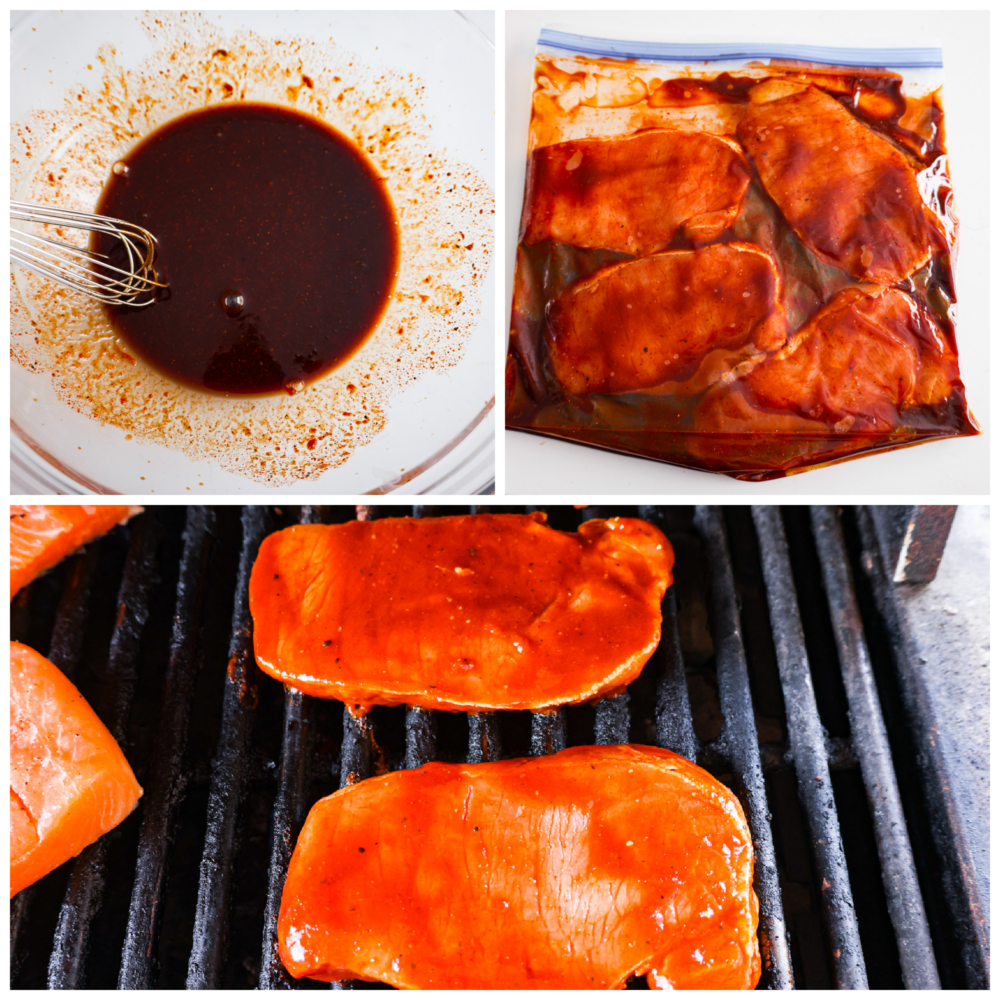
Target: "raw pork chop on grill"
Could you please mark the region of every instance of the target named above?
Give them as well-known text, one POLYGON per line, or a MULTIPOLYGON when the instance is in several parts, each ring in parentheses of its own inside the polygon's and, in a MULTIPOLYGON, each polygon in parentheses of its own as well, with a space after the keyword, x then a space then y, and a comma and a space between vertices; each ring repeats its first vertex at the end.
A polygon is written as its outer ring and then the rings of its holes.
POLYGON ((554 374, 566 392, 575 395, 618 393, 659 386, 679 394, 699 392, 715 382, 725 384, 786 342, 785 319, 778 300, 781 284, 773 258, 750 243, 717 244, 696 250, 672 251, 606 267, 572 284, 549 306, 546 336, 554 374))
POLYGON ((623 688, 638 675, 660 639, 661 599, 671 581, 673 551, 663 533, 644 521, 626 518, 587 521, 573 534, 547 528, 545 515, 486 514, 428 519, 399 518, 331 525, 298 525, 269 536, 261 546, 249 583, 256 660, 268 674, 310 695, 340 699, 360 713, 376 705, 412 705, 458 711, 541 709, 586 701, 623 688))
POLYGON ((119 824, 134 809, 143 792, 116 741, 72 683, 49 661, 28 647, 14 641, 10 645, 11 667, 10 862, 11 896, 49 873, 119 824))
POLYGON ((529 164, 522 222, 522 242, 527 246, 550 240, 588 248, 604 248, 639 255, 666 248, 680 228, 691 240, 708 241, 723 233, 737 217, 751 174, 738 143, 725 136, 699 132, 653 129, 622 137, 575 140, 536 149, 529 164))
POLYGON ((475 765, 432 764, 367 780, 322 799, 311 810, 293 853, 282 898, 277 937, 282 961, 293 976, 330 980, 357 978, 411 988, 504 989, 603 989, 623 987, 630 975, 646 975, 651 988, 751 989, 760 977, 752 838, 737 798, 704 770, 667 750, 635 746, 587 746, 541 757, 475 765))
POLYGON ((948 247, 939 223, 922 200, 914 170, 905 154, 857 119, 836 99, 811 85, 800 92, 750 107, 737 129, 738 137, 753 160, 764 186, 802 241, 822 258, 860 280, 891 284, 899 282, 927 263, 934 251, 948 247))
POLYGON ((34 505, 28 506, 12 505, 10 509, 10 547, 11 597, 43 572, 55 565, 71 552, 96 537, 108 531, 115 525, 142 511, 142 507, 115 505, 34 505))

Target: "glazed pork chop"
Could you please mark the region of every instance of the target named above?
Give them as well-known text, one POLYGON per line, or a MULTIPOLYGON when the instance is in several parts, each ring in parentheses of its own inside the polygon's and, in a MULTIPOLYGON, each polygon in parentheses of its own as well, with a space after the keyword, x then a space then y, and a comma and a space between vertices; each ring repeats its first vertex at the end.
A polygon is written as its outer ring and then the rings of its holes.
POLYGON ((437 763, 368 779, 319 801, 310 812, 291 859, 280 910, 277 939, 283 963, 293 976, 328 980, 360 978, 406 988, 469 989, 621 989, 630 975, 646 975, 651 988, 751 989, 761 975, 751 835, 737 798, 704 770, 665 749, 634 746, 586 746, 548 756, 475 765, 437 763))
POLYGON ((670 583, 673 554, 665 535, 645 521, 625 518, 587 521, 573 534, 547 528, 544 515, 484 514, 430 519, 397 518, 332 525, 299 525, 269 536, 261 546, 249 583, 256 660, 268 674, 310 695, 340 699, 360 713, 376 705, 412 705, 458 711, 545 708, 586 701, 627 685, 640 671, 659 641, 662 597, 670 583))

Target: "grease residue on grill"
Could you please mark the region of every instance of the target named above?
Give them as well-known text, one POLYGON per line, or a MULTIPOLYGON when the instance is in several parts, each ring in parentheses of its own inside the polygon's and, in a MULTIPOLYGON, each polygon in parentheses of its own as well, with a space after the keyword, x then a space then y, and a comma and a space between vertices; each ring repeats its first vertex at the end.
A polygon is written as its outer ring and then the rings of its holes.
POLYGON ((375 329, 348 360, 291 395, 228 397, 187 387, 161 374, 122 344, 101 306, 18 269, 11 276, 12 358, 32 373, 48 373, 57 398, 80 413, 132 435, 137 442, 162 446, 273 488, 314 479, 345 462, 384 428, 389 404, 429 372, 451 368, 461 360, 480 319, 481 288, 491 264, 495 215, 492 191, 477 170, 437 145, 425 113, 425 84, 412 73, 372 67, 362 57, 335 44, 285 36, 266 38, 247 30, 227 34, 201 14, 161 14, 137 17, 154 50, 140 63, 126 67, 111 44, 102 45, 92 62, 100 77, 98 86, 69 88, 56 110, 35 110, 12 125, 12 192, 25 200, 92 212, 113 167, 144 137, 185 113, 229 102, 268 103, 304 112, 337 129, 364 153, 385 184, 398 222, 399 262, 395 288, 375 329))
MULTIPOLYGON (((385 185, 358 148, 319 119, 273 105, 229 102, 191 113, 164 125, 114 165, 96 212, 139 223, 157 236, 157 273, 170 287, 150 307, 108 307, 113 328, 132 349, 167 375, 194 387, 236 394, 289 391, 337 366, 354 352, 380 319, 396 276, 398 256, 397 226, 385 185)), ((122 242, 96 232, 92 248, 116 261, 126 255, 122 242)))

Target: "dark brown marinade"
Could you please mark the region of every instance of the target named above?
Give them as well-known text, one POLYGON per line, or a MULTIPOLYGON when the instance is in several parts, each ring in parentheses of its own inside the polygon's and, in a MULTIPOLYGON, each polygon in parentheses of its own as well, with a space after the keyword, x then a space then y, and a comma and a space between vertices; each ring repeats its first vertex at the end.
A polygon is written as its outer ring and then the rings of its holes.
POLYGON ((762 81, 758 79, 733 77, 728 74, 721 74, 712 80, 676 79, 665 81, 650 95, 650 106, 654 107, 669 104, 701 103, 705 101, 716 103, 721 99, 728 103, 744 103, 748 100, 747 92, 762 81))
MULTIPOLYGON (((506 379, 507 427, 577 441, 608 450, 756 480, 778 478, 800 469, 840 461, 865 453, 908 446, 944 436, 977 434, 978 427, 966 408, 964 387, 958 382, 943 403, 900 410, 898 426, 890 432, 816 430, 751 435, 744 427, 705 435, 698 424, 699 396, 667 396, 637 392, 584 396, 567 395, 554 377, 544 339, 549 306, 571 284, 608 265, 636 258, 628 254, 550 242, 517 248, 506 379), (755 468, 734 469, 734 459, 750 451, 755 468)), ((857 283, 848 273, 821 260, 800 241, 753 171, 750 187, 735 224, 710 242, 740 241, 756 244, 776 258, 784 283, 782 299, 790 330, 797 329, 841 290, 857 283)), ((943 119, 937 93, 918 101, 902 97, 900 78, 894 74, 845 74, 790 71, 777 78, 811 83, 838 99, 854 116, 926 166, 933 166, 944 151, 943 119), (922 119, 920 132, 899 123, 909 117, 922 119)), ((927 264, 897 286, 933 313, 946 343, 956 349, 951 309, 955 299, 951 254, 943 247, 935 251, 927 264)), ((748 91, 765 80, 721 74, 713 80, 672 79, 651 90, 649 107, 682 107, 710 103, 748 103, 748 91)), ((944 170, 929 206, 942 220, 950 213, 951 182, 944 170)), ((693 249, 698 246, 678 230, 669 250, 693 249)), ((531 183, 531 162, 526 185, 531 183)))
MULTIPOLYGON (((902 79, 894 74, 865 76, 861 75, 820 74, 810 77, 810 82, 834 96, 859 119, 928 165, 944 152, 943 113, 935 95, 922 102, 912 101, 908 104, 902 93, 902 79), (909 107, 926 103, 928 137, 900 125, 909 107)), ((712 79, 681 78, 664 81, 650 94, 649 107, 678 106, 693 106, 705 103, 748 103, 751 88, 776 78, 769 77, 757 78, 735 76, 723 73, 712 79)))
POLYGON ((930 136, 926 138, 900 124, 910 106, 924 103, 913 101, 908 104, 901 92, 901 80, 892 78, 849 78, 850 92, 846 94, 836 91, 829 91, 857 118, 919 159, 925 166, 931 164, 945 151, 944 142, 943 116, 936 94, 926 100, 930 136), (882 114, 874 113, 880 107, 886 110, 882 114))
MULTIPOLYGON (((229 394, 253 394, 292 391, 350 357, 377 325, 393 289, 398 265, 398 234, 394 210, 384 182, 361 152, 348 138, 311 116, 276 106, 251 103, 226 103, 189 114, 168 123, 138 144, 124 159, 125 173, 111 175, 97 208, 98 213, 134 222, 152 231, 158 242, 156 268, 170 289, 148 308, 109 307, 110 323, 131 349, 172 379, 194 387, 229 394)), ((99 236, 92 245, 98 252, 108 250, 99 236)))

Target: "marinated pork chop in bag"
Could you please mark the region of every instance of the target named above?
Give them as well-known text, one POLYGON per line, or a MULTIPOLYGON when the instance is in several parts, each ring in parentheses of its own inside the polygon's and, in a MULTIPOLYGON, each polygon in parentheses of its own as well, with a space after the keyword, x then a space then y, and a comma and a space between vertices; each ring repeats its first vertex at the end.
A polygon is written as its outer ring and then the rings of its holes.
POLYGON ((953 265, 958 232, 945 153, 940 50, 809 50, 808 57, 793 46, 740 46, 741 58, 728 58, 720 45, 713 59, 682 45, 613 42, 543 29, 539 40, 506 372, 506 426, 753 481, 775 478, 874 452, 978 432, 958 369, 953 265))

